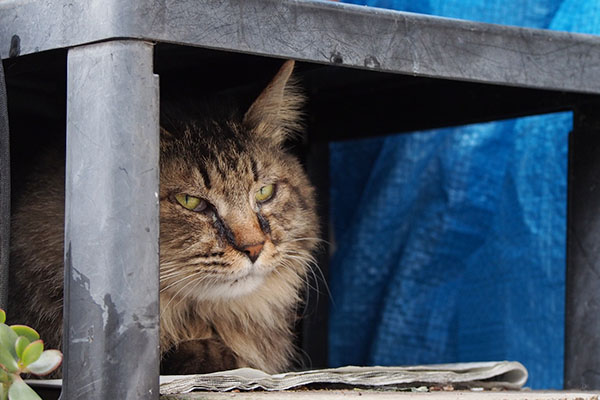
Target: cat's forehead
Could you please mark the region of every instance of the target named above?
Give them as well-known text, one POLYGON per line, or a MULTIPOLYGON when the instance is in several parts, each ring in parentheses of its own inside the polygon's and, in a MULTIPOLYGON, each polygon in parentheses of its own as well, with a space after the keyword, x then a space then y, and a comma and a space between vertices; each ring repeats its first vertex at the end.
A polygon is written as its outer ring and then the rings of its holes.
POLYGON ((243 128, 235 128, 227 127, 230 129, 224 129, 220 131, 213 131, 207 134, 202 134, 190 140, 189 152, 187 152, 188 162, 200 169, 213 169, 213 172, 219 175, 224 179, 232 179, 234 173, 255 174, 259 163, 259 159, 263 157, 264 149, 268 147, 268 143, 258 143, 248 133, 243 131, 243 128))
POLYGON ((173 130, 161 129, 161 158, 163 162, 168 162, 172 159, 183 159, 186 163, 193 164, 199 162, 203 163, 209 160, 213 162, 238 157, 251 150, 252 144, 252 138, 241 124, 232 122, 226 122, 215 120, 195 121, 177 127, 173 130))
POLYGON ((207 191, 224 193, 230 195, 237 193, 244 193, 262 179, 267 179, 281 168, 277 168, 279 156, 273 147, 264 142, 240 135, 215 135, 214 131, 204 135, 192 136, 194 132, 190 132, 175 145, 172 151, 164 151, 161 160, 165 171, 172 171, 170 180, 180 180, 182 185, 202 188, 207 191))

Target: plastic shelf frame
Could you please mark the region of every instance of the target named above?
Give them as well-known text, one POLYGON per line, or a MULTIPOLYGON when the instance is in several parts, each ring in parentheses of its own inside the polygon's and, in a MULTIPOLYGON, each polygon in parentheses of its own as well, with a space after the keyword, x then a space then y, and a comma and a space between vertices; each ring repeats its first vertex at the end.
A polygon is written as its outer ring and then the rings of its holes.
MULTIPOLYGON (((321 132, 321 141, 361 134, 357 130, 369 126, 381 133, 495 119, 569 109, 575 114, 569 149, 565 382, 567 388, 600 389, 600 298, 600 177, 600 37, 470 22, 315 0, 42 0, 7 0, 0 2, 0 56, 6 62, 23 56, 66 48, 67 116, 65 333, 65 384, 62 399, 158 398, 158 138, 159 80, 153 69, 157 45, 165 44, 206 49, 240 56, 251 55, 294 60, 322 66, 329 75, 347 76, 344 86, 352 101, 344 101, 327 79, 315 79, 311 85, 324 96, 313 102, 314 130, 321 132), (411 78, 413 90, 403 106, 417 108, 420 101, 441 105, 434 93, 442 86, 465 99, 471 95, 473 106, 452 110, 430 120, 401 120, 384 105, 372 106, 372 98, 393 99, 394 86, 380 84, 396 77, 411 78), (126 187, 137 191, 144 200, 132 208, 124 194, 126 187), (368 83, 352 78, 370 70, 368 83), (90 192, 105 201, 102 207, 90 200, 90 192)), ((315 149, 313 159, 326 168, 326 151, 315 149)), ((321 193, 326 192, 327 178, 320 179, 321 193)))

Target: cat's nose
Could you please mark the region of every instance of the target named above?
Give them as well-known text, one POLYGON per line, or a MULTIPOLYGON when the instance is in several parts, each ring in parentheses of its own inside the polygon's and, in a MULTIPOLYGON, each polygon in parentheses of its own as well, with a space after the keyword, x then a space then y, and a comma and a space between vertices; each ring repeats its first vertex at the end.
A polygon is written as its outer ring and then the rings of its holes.
POLYGON ((254 264, 255 260, 256 261, 260 254, 264 245, 264 242, 260 243, 259 243, 242 246, 242 250, 254 264))

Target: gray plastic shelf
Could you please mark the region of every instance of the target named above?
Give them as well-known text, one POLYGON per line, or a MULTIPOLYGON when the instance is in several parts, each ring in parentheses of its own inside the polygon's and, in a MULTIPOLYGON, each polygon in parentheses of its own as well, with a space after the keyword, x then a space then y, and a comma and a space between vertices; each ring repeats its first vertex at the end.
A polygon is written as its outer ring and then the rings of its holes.
MULTIPOLYGON (((476 23, 314 0, 87 0, 5 0, 0 3, 0 54, 6 67, 12 121, 62 114, 67 103, 67 202, 66 301, 69 341, 65 349, 67 370, 65 398, 157 398, 158 355, 156 350, 158 285, 157 276, 158 208, 152 194, 157 187, 158 81, 151 71, 158 73, 164 86, 191 83, 209 86, 208 81, 193 82, 192 76, 209 73, 226 80, 268 76, 256 71, 273 70, 274 58, 292 58, 303 62, 298 66, 310 98, 308 166, 323 196, 322 213, 327 213, 327 140, 489 120, 568 109, 575 112, 569 159, 568 243, 565 386, 569 388, 600 389, 600 262, 600 193, 597 182, 600 171, 600 112, 600 37, 476 23), (130 184, 149 196, 134 214, 115 193, 130 184), (99 211, 84 199, 90 182, 101 182, 98 194, 112 205, 99 211), (128 364, 116 369, 113 351, 121 342, 124 331, 132 356, 128 364), (122 285, 121 278, 141 269, 143 277, 136 285, 122 285), (98 239, 98 219, 113 220, 98 239), (228 77, 218 67, 235 64, 237 70, 228 77), (144 127, 135 136, 125 127, 144 127), (95 99, 111 99, 102 108, 95 99), (150 179, 136 173, 152 170, 150 179), (150 258, 128 263, 143 254, 150 258), (118 176, 120 180, 112 183, 106 176, 118 176), (186 67, 188 74, 176 79, 186 67), (49 108, 42 113, 39 103, 49 108), (121 145, 104 146, 104 141, 121 145)), ((323 358, 323 339, 306 345, 323 358)), ((313 326, 327 322, 323 316, 311 319, 313 326)))
POLYGON ((0 53, 3 58, 59 48, 72 47, 105 40, 128 38, 179 44, 322 63, 327 63, 420 76, 592 93, 600 93, 600 42, 593 36, 491 25, 317 0, 184 0, 170 1, 128 0, 92 0, 75 2, 68 0, 6 0, 0 3, 0 53))

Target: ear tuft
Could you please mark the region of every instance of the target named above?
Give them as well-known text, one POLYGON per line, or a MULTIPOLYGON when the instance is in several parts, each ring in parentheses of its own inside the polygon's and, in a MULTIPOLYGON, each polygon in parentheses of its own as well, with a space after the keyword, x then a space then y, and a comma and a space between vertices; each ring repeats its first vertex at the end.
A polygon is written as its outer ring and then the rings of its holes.
POLYGON ((302 129, 301 116, 301 108, 305 102, 305 98, 291 75, 295 64, 293 60, 288 60, 282 66, 275 76, 250 107, 244 116, 243 122, 246 126, 255 131, 256 134, 267 136, 281 144, 289 135, 290 135, 302 129))

